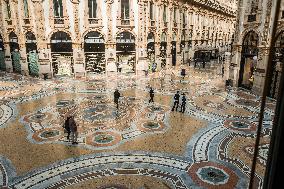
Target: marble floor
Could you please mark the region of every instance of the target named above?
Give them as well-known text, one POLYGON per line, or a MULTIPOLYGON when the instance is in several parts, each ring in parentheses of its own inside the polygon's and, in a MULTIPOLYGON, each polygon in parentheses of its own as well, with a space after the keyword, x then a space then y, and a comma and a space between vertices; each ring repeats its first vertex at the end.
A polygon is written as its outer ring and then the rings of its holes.
MULTIPOLYGON (((26 188, 37 189, 46 188, 53 189, 57 188, 86 189, 94 188, 105 189, 146 189, 191 188, 226 189, 237 188, 242 189, 247 188, 257 126, 260 98, 245 90, 234 88, 224 88, 224 81, 214 66, 205 70, 201 69, 187 68, 187 75, 184 80, 179 77, 179 71, 165 72, 164 80, 161 73, 152 73, 147 76, 141 75, 137 76, 133 75, 114 74, 75 79, 65 77, 49 80, 45 80, 8 73, 0 72, 0 188, 26 188), (63 129, 64 117, 67 113, 75 113, 75 119, 79 125, 78 145, 74 145, 66 139, 66 134, 63 129), (186 94, 187 98, 186 110, 184 114, 171 111, 174 93, 178 90, 186 94), (118 111, 113 102, 113 92, 117 88, 121 94, 118 111), (155 94, 154 103, 148 103, 149 99, 148 91, 150 86, 154 88, 155 94)), ((269 100, 266 107, 265 118, 257 167, 257 177, 255 181, 255 188, 261 188, 264 173, 271 130, 271 123, 276 102, 269 100)))

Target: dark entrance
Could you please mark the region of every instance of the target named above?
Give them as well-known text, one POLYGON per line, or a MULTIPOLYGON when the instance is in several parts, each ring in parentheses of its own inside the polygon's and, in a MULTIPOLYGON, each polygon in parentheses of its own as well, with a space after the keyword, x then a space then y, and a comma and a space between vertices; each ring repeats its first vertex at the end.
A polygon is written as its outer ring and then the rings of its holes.
POLYGON ((13 72, 20 73, 21 73, 21 71, 20 56, 18 40, 17 35, 13 32, 12 31, 9 35, 9 42, 11 55, 13 70, 13 72))
POLYGON ((0 34, 0 70, 1 70, 5 71, 6 69, 5 59, 5 55, 4 42, 2 37, 0 34))
POLYGON ((239 77, 238 86, 241 87, 245 88, 250 90, 252 88, 254 79, 254 70, 256 66, 256 60, 258 53, 258 35, 253 31, 249 31, 244 38, 242 46, 241 60, 240 67, 239 77))
POLYGON ((166 63, 167 53, 166 54, 167 48, 167 38, 165 33, 162 33, 161 37, 160 52, 161 64, 161 68, 165 68, 166 67, 166 63))
POLYGON ((148 34, 147 41, 147 57, 150 63, 150 65, 149 65, 151 70, 155 71, 156 70, 155 55, 155 42, 154 35, 152 32, 148 34))
POLYGON ((105 48, 104 39, 102 35, 98 32, 94 31, 90 31, 84 38, 84 49, 86 61, 86 71, 89 73, 105 73, 106 66, 105 55, 105 48))
POLYGON ((279 35, 274 46, 274 55, 272 63, 273 63, 273 73, 271 78, 270 79, 270 86, 269 97, 276 99, 277 99, 278 95, 280 82, 282 73, 283 62, 284 56, 284 32, 283 32, 279 34, 279 35))
POLYGON ((133 34, 129 32, 121 32, 116 38, 116 49, 117 67, 119 72, 130 73, 131 73, 135 72, 136 64, 136 59, 135 42, 135 38, 133 34))
POLYGON ((55 33, 51 36, 51 53, 52 59, 53 75, 56 76, 61 76, 65 75, 69 76, 73 74, 74 73, 73 64, 73 56, 72 41, 70 35, 64 32, 60 31, 55 33))
POLYGON ((172 62, 172 66, 176 66, 176 41, 172 41, 171 44, 171 48, 172 62))
POLYGON ((29 73, 29 75, 34 76, 39 76, 38 56, 37 49, 36 39, 35 35, 31 32, 27 32, 26 35, 26 48, 27 58, 29 73))

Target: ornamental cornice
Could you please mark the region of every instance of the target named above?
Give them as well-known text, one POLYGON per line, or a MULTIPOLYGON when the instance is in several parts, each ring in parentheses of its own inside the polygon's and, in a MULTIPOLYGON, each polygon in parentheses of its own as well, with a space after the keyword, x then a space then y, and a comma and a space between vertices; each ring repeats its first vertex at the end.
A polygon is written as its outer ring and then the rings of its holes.
POLYGON ((222 4, 218 1, 214 0, 192 0, 193 3, 196 3, 204 6, 210 8, 217 10, 226 14, 233 15, 231 16, 236 16, 237 12, 238 11, 231 8, 233 7, 230 7, 224 4, 222 4))

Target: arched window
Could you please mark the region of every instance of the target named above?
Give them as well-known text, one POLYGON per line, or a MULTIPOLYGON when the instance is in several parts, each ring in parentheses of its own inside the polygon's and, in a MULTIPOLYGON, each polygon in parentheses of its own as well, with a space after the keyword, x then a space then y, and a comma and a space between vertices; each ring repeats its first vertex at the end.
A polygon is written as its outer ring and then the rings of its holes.
POLYGON ((150 3, 150 10, 149 8, 150 12, 150 20, 154 20, 154 5, 152 1, 150 3))
POLYGON ((129 0, 121 0, 121 18, 122 20, 127 19, 129 19, 130 15, 130 9, 129 9, 130 7, 129 0))
POLYGON ((178 8, 174 7, 174 22, 177 22, 177 9, 178 8))
POLYGON ((164 5, 163 10, 163 22, 166 23, 167 21, 167 14, 166 5, 164 5))
POLYGON ((88 0, 89 14, 89 18, 97 18, 97 0, 88 0))
POLYGON ((63 16, 63 7, 62 0, 53 0, 54 17, 57 17, 62 18, 63 16))
POLYGON ((11 11, 10 4, 9 0, 6 0, 8 1, 4 1, 6 2, 6 6, 7 14, 8 19, 11 19, 11 11))
POLYGON ((23 0, 24 8, 24 17, 27 18, 29 17, 29 13, 28 4, 27 0, 23 0))

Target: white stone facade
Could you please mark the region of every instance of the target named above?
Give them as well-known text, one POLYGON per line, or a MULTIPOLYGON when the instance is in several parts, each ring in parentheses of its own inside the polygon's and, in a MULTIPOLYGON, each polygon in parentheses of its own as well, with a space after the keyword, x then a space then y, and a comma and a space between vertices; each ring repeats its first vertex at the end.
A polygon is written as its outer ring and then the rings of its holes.
MULTIPOLYGON (((6 71, 11 71, 15 63, 11 63, 11 50, 19 49, 20 55, 21 73, 29 74, 29 66, 25 65, 29 60, 27 57, 28 50, 26 33, 29 32, 33 33, 35 38, 35 47, 31 45, 38 53, 38 58, 39 75, 46 73, 52 76, 55 74, 54 63, 54 59, 59 60, 57 57, 62 53, 53 52, 52 47, 57 42, 51 38, 59 31, 63 32, 69 36, 73 50, 64 55, 68 64, 71 63, 73 73, 81 73, 88 72, 86 62, 94 61, 93 65, 98 66, 96 61, 101 61, 100 68, 105 67, 102 71, 108 71, 108 67, 117 66, 117 62, 121 62, 126 61, 128 66, 131 62, 132 71, 136 72, 140 70, 146 69, 151 62, 157 62, 157 70, 164 66, 173 66, 185 63, 192 57, 195 50, 201 48, 209 47, 216 48, 223 52, 229 49, 234 31, 237 6, 237 0, 231 0, 207 1, 195 0, 190 2, 181 0, 129 0, 129 15, 122 19, 122 0, 96 0, 96 16, 90 19, 89 9, 90 3, 86 0, 59 0, 62 4, 62 10, 58 9, 60 13, 56 13, 54 3, 57 0, 0 0, 0 34, 3 39, 5 54, 6 71), (86 53, 85 38, 92 31, 100 33, 100 47, 106 50, 101 52, 97 46, 98 53, 86 53), (123 32, 129 32, 134 40, 132 46, 123 51, 119 51, 117 38, 123 32), (11 48, 11 31, 15 34, 18 46, 11 48), (161 42, 164 42, 165 50, 164 55, 161 51, 161 42), (28 8, 28 15, 25 14, 24 2, 28 8), (149 41, 153 47, 151 56, 149 41), (151 32, 154 38, 147 38, 151 32), (11 15, 8 14, 8 3, 11 15), (165 39, 161 40, 164 32, 165 39), (55 17, 55 14, 60 14, 60 16, 55 17), (132 53, 129 49, 135 49, 132 53)), ((60 62, 56 64, 56 72, 63 67, 60 62)), ((94 72, 98 70, 90 68, 94 72)))

